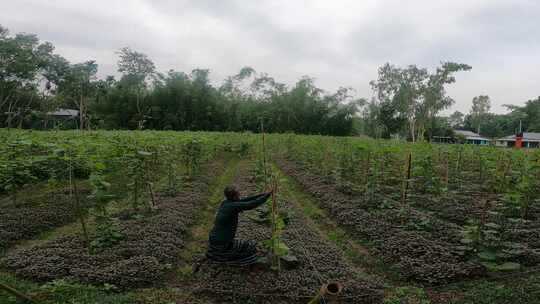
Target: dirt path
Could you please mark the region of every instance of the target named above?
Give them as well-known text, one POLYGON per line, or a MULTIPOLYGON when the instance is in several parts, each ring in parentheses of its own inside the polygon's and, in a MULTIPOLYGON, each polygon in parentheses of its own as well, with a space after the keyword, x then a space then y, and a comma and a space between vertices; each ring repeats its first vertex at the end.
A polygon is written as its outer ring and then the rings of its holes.
POLYGON ((302 190, 300 186, 290 177, 286 175, 275 165, 274 170, 278 172, 281 186, 280 190, 284 196, 289 198, 296 206, 296 208, 304 213, 306 221, 311 228, 319 233, 322 238, 333 243, 342 250, 350 263, 355 266, 357 273, 364 275, 366 278, 375 277, 382 279, 387 282, 397 283, 396 279, 380 269, 382 267, 381 263, 377 258, 372 256, 369 251, 365 246, 349 237, 346 231, 338 227, 337 224, 326 211, 318 207, 314 198, 309 194, 302 190))
POLYGON ((223 190, 227 185, 231 184, 238 169, 238 159, 232 159, 229 162, 225 171, 221 176, 213 188, 211 197, 205 205, 201 206, 201 214, 197 224, 191 228, 186 246, 182 250, 180 253, 180 260, 184 262, 177 268, 177 274, 181 280, 183 276, 188 276, 192 274, 192 265, 203 257, 206 251, 209 232, 212 228, 216 208, 223 198, 223 190))
POLYGON ((138 297, 141 303, 204 303, 206 304, 211 302, 197 299, 191 292, 192 286, 184 285, 193 275, 194 267, 200 260, 204 258, 207 246, 208 236, 213 224, 214 217, 217 206, 221 201, 223 196, 223 190, 227 185, 232 184, 238 170, 238 159, 234 157, 228 160, 225 170, 213 187, 211 197, 206 202, 206 204, 200 206, 200 213, 196 224, 190 228, 185 245, 179 253, 179 263, 172 272, 166 283, 165 288, 151 288, 138 291, 138 297))
MULTIPOLYGON (((272 303, 306 303, 315 294, 322 283, 337 281, 345 284, 344 295, 349 303, 380 303, 382 296, 382 286, 380 281, 361 272, 361 268, 355 268, 345 257, 343 251, 325 237, 310 221, 303 212, 300 205, 292 201, 297 200, 290 191, 283 191, 278 194, 279 208, 290 215, 289 223, 285 229, 282 239, 289 247, 292 254, 298 258, 299 265, 291 269, 282 269, 280 273, 270 270, 254 271, 244 268, 212 265, 204 262, 197 273, 192 273, 188 264, 181 268, 168 293, 176 291, 177 296, 174 300, 178 303, 269 303, 270 299, 272 303), (185 296, 179 300, 182 290, 194 290, 194 296, 187 301, 185 296)), ((270 237, 270 226, 255 220, 260 210, 255 210, 242 213, 240 217, 237 238, 258 241, 259 244, 270 237)), ((244 196, 257 192, 258 187, 253 177, 254 162, 248 161, 240 161, 237 170, 229 169, 222 179, 222 186, 232 182, 240 188, 244 196)), ((205 220, 192 229, 193 239, 182 254, 200 257, 206 247, 206 240, 211 224, 216 202, 211 202, 212 212, 205 211, 205 220)), ((221 198, 221 186, 216 191, 216 198, 221 198)))

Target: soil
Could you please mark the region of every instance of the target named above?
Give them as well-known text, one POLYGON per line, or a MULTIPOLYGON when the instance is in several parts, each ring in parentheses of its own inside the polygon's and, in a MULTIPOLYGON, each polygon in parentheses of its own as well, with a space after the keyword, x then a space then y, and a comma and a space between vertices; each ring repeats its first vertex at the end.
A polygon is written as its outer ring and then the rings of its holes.
POLYGON ((440 219, 425 211, 409 208, 404 211, 394 206, 378 208, 383 202, 382 196, 375 196, 371 199, 357 196, 344 194, 337 190, 335 182, 322 179, 305 168, 296 164, 292 161, 281 158, 277 160, 278 166, 288 175, 296 179, 304 188, 308 192, 312 193, 321 203, 320 207, 328 211, 336 221, 356 239, 372 243, 374 252, 399 273, 404 280, 411 280, 430 285, 442 284, 466 278, 474 277, 482 274, 484 268, 469 261, 458 252, 460 236, 458 225, 440 219))
MULTIPOLYGON (((381 303, 383 296, 382 282, 373 278, 366 278, 365 274, 357 273, 354 268, 347 260, 342 250, 329 241, 323 238, 318 230, 312 226, 306 217, 294 202, 290 202, 291 198, 280 194, 278 198, 280 211, 290 215, 290 219, 281 238, 291 250, 292 254, 298 258, 300 264, 294 269, 283 269, 279 272, 270 269, 254 270, 204 263, 190 281, 181 285, 193 286, 197 296, 210 301, 231 301, 240 300, 245 303, 266 303, 270 300, 274 303, 305 303, 316 294, 322 283, 339 282, 344 285, 343 296, 347 299, 347 303, 381 303)), ((261 242, 270 238, 271 230, 268 224, 252 220, 257 216, 257 210, 242 213, 239 223, 237 237, 241 239, 254 240, 261 242)), ((257 191, 257 186, 253 177, 253 163, 241 162, 235 181, 235 185, 248 195, 257 191)))
POLYGON ((67 235, 32 247, 10 252, 1 262, 3 267, 20 277, 42 282, 57 279, 71 279, 84 283, 99 285, 108 283, 123 289, 154 285, 162 280, 165 275, 178 260, 178 249, 185 245, 185 238, 190 226, 196 222, 199 212, 199 206, 209 198, 208 194, 212 184, 224 167, 223 161, 214 161, 204 167, 192 182, 183 184, 181 191, 174 197, 158 195, 158 207, 156 212, 138 219, 118 219, 118 228, 124 237, 116 244, 109 248, 89 254, 80 235, 76 234, 67 235))

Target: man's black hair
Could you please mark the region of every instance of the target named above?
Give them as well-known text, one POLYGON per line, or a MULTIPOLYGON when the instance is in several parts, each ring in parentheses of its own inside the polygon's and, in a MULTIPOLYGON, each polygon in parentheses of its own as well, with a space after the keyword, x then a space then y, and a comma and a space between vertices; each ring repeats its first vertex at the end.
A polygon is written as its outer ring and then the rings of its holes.
POLYGON ((238 192, 235 186, 226 186, 224 190, 224 194, 227 199, 228 200, 232 201, 236 199, 238 195, 238 192))

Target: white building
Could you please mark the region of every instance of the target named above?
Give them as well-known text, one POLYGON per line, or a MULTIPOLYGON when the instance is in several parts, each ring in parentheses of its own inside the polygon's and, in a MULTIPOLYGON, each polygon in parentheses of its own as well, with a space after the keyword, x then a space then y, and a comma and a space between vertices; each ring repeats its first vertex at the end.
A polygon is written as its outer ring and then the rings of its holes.
POLYGON ((47 112, 47 115, 55 118, 66 119, 74 119, 78 117, 79 113, 79 111, 78 110, 70 109, 63 109, 61 108, 57 110, 52 112, 47 112))
MULTIPOLYGON (((540 148, 540 133, 526 132, 523 133, 522 147, 525 148, 540 148)), ((516 139, 516 135, 510 135, 512 136, 508 136, 496 140, 496 145, 500 147, 514 147, 515 145, 516 139)))
POLYGON ((471 131, 459 130, 454 130, 455 135, 465 137, 466 141, 465 143, 469 144, 482 145, 489 145, 491 140, 484 137, 476 133, 471 131))

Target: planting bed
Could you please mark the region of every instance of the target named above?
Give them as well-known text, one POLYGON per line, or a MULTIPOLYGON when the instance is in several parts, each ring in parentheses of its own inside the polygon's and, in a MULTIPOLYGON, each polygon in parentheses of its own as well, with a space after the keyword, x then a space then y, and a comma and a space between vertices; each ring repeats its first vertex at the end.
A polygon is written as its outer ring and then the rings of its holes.
POLYGON ((390 263, 401 275, 403 279, 410 279, 429 284, 438 284, 476 276, 482 274, 483 268, 476 264, 469 262, 460 250, 458 226, 435 218, 429 214, 418 210, 411 209, 405 219, 398 209, 389 207, 385 209, 373 210, 374 206, 382 203, 382 197, 378 201, 365 204, 363 199, 344 194, 336 190, 336 186, 303 168, 289 160, 279 159, 276 163, 286 174, 292 176, 307 190, 320 200, 322 208, 326 209, 335 218, 336 222, 348 230, 350 234, 359 240, 367 240, 371 242, 378 253, 384 261, 390 263), (430 227, 422 228, 422 221, 434 222, 433 231, 430 227))
MULTIPOLYGON (((459 177, 451 179, 447 184, 448 193, 436 193, 430 185, 436 182, 444 183, 446 172, 441 179, 424 172, 416 173, 416 177, 411 179, 407 199, 402 201, 403 183, 401 165, 393 158, 386 155, 374 165, 361 164, 360 170, 364 177, 352 177, 345 181, 337 174, 321 175, 320 169, 312 163, 284 157, 279 158, 278 164, 285 173, 293 177, 307 190, 322 201, 321 207, 326 209, 350 234, 359 240, 369 241, 384 262, 391 265, 406 280, 412 280, 429 285, 436 285, 484 276, 501 265, 501 269, 507 266, 506 271, 515 270, 520 266, 536 266, 540 261, 538 204, 527 205, 528 215, 526 219, 508 211, 516 207, 504 202, 505 196, 494 192, 486 183, 477 167, 470 166, 456 173, 459 177), (349 191, 362 185, 367 185, 364 191, 349 191), (349 190, 343 186, 344 182, 350 182, 349 190)), ((492 184, 503 184, 491 176, 492 184)), ((510 173, 506 173, 505 178, 510 179, 510 173)))
MULTIPOLYGON (((6 248, 16 242, 22 240, 30 239, 40 233, 66 224, 75 221, 75 209, 68 193, 61 193, 54 196, 48 195, 41 195, 37 198, 33 198, 32 201, 20 201, 15 204, 6 204, 0 208, 0 250, 6 248), (32 202, 39 199, 40 203, 32 202)), ((81 189, 81 194, 89 193, 87 189, 81 189)))
POLYGON ((199 211, 199 205, 209 198, 210 188, 224 167, 223 161, 213 161, 203 167, 199 174, 192 181, 183 184, 180 192, 174 197, 158 196, 158 208, 155 214, 137 219, 118 219, 118 229, 125 237, 112 246, 90 255, 83 245, 83 237, 75 234, 62 237, 34 247, 9 253, 1 262, 4 267, 18 276, 36 281, 48 281, 61 278, 70 279, 85 283, 100 285, 107 283, 122 288, 131 288, 151 285, 162 279, 171 265, 176 263, 178 250, 184 246, 187 229, 196 221, 199 211))
MULTIPOLYGON (((289 214, 290 219, 281 238, 299 260, 299 265, 292 269, 282 269, 279 273, 271 270, 257 271, 250 271, 245 268, 239 268, 214 265, 210 263, 204 263, 188 284, 194 287, 197 292, 197 297, 210 300, 218 298, 223 302, 235 300, 252 303, 305 303, 315 294, 322 284, 334 281, 342 283, 345 287, 343 293, 347 303, 382 303, 382 286, 379 280, 370 278, 355 271, 354 267, 347 262, 342 251, 321 235, 319 231, 311 225, 300 209, 289 198, 279 194, 279 209, 289 214)), ((239 223, 238 238, 255 240, 259 242, 269 239, 271 235, 271 228, 265 223, 260 223, 252 219, 257 215, 258 210, 252 210, 241 215, 239 223)), ((245 196, 257 192, 257 187, 254 177, 252 164, 241 161, 235 183, 245 196)))

